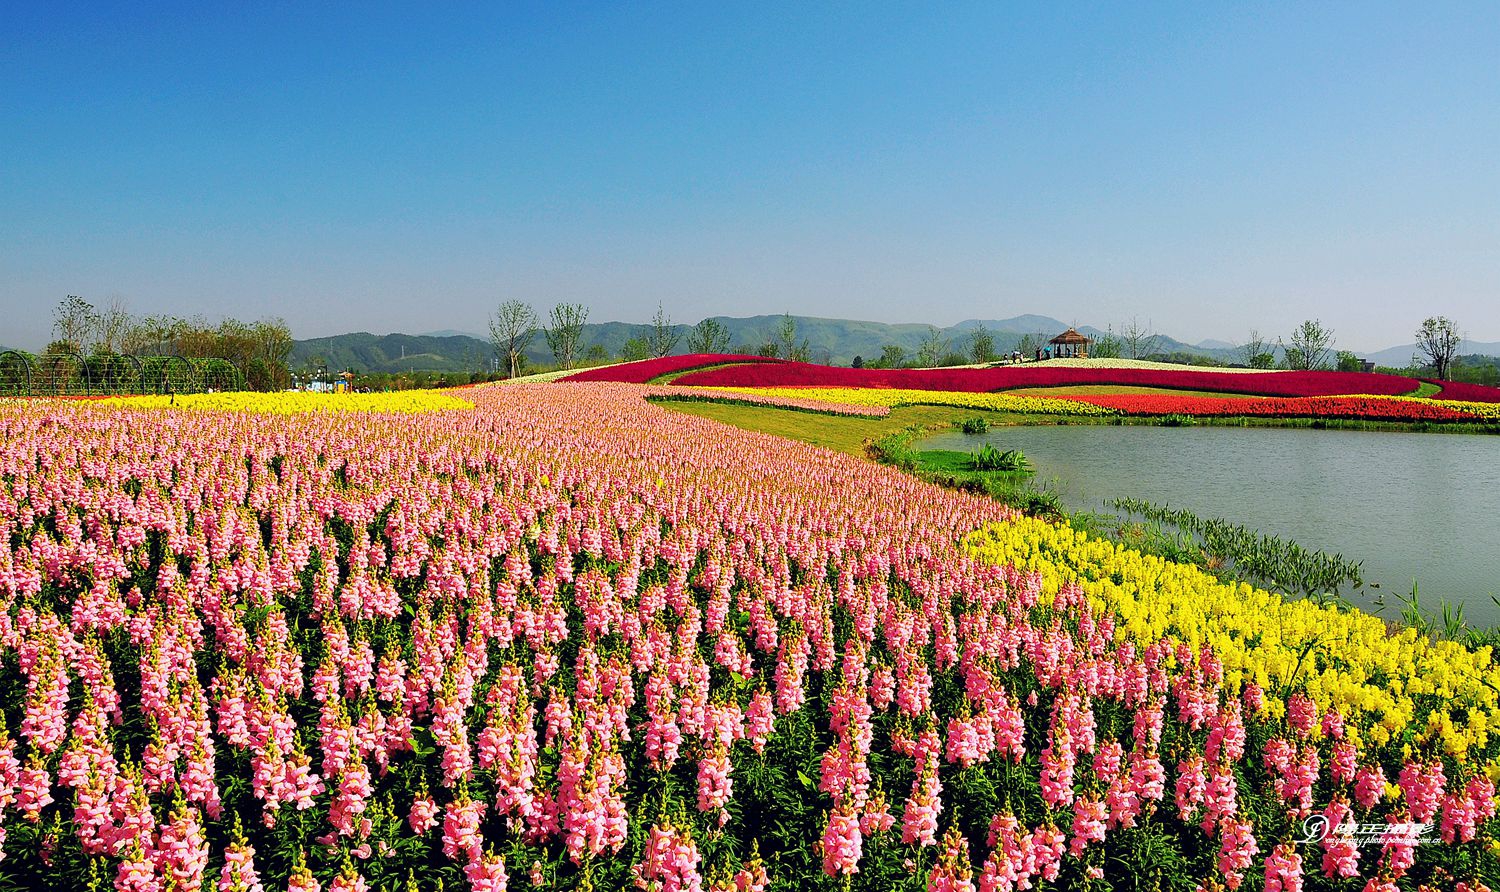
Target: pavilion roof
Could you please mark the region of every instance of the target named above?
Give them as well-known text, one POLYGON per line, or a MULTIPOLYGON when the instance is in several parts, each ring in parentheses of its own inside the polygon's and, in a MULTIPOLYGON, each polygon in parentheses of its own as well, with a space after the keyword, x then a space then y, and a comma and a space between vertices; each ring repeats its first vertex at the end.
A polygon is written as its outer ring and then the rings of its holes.
POLYGON ((1049 340, 1051 344, 1085 344, 1092 343, 1092 339, 1077 332, 1075 328, 1071 327, 1063 333, 1049 340))

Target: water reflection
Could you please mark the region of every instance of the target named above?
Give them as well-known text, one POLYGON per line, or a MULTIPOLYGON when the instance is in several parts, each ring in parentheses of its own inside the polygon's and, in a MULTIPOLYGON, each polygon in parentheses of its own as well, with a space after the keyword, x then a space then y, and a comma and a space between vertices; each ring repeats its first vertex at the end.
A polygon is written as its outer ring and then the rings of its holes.
MULTIPOLYGON (((1350 599, 1371 610, 1381 590, 1392 605, 1418 581, 1424 605, 1434 606, 1439 596, 1464 605, 1470 624, 1500 625, 1500 611, 1489 596, 1500 591, 1500 437, 1266 428, 1110 426, 998 427, 981 436, 947 432, 918 443, 919 448, 970 451, 985 442, 1027 453, 1041 481, 1056 479, 1060 496, 1070 509, 1102 510, 1103 502, 1118 497, 1136 498, 1216 517, 1361 562, 1368 589, 1350 599)), ((1384 614, 1394 616, 1400 608, 1391 605, 1384 614)))

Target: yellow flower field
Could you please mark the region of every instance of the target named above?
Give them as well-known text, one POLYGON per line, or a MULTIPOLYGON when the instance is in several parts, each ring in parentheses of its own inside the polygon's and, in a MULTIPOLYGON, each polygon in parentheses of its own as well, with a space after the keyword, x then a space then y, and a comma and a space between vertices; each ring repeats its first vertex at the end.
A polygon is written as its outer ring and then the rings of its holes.
POLYGON ((472 403, 446 393, 424 390, 387 393, 359 394, 333 394, 302 392, 269 393, 233 392, 207 394, 159 395, 116 397, 100 400, 99 404, 138 408, 172 408, 192 410, 244 412, 271 414, 296 414, 322 412, 381 412, 414 413, 459 409, 473 409, 472 403))
POLYGON ((1435 399, 1430 402, 1455 410, 1468 412, 1479 416, 1487 421, 1500 421, 1500 404, 1452 400, 1435 399))
POLYGON ((876 406, 889 408, 907 405, 935 405, 980 410, 1047 415, 1100 416, 1118 414, 1113 410, 1073 400, 1011 395, 1003 393, 975 393, 910 389, 862 388, 794 388, 706 387, 701 390, 809 400, 848 405, 876 406))
MULTIPOLYGON (((1050 599, 1063 585, 1078 585, 1095 606, 1118 617, 1118 633, 1145 645, 1165 636, 1174 642, 1207 643, 1223 662, 1226 688, 1237 690, 1251 680, 1271 692, 1303 688, 1321 707, 1336 706, 1362 741, 1375 746, 1403 741, 1403 733, 1411 729, 1410 745, 1438 749, 1456 758, 1494 758, 1490 729, 1500 724, 1500 672, 1488 647, 1472 650, 1451 641, 1431 641, 1410 628, 1392 630, 1376 616, 1287 598, 1243 583, 1227 584, 1191 565, 1172 563, 1089 535, 1066 525, 1023 518, 986 527, 970 535, 965 546, 975 557, 996 564, 1011 564, 1041 573, 1044 596, 1050 599)), ((1265 700, 1272 710, 1282 707, 1277 697, 1265 700)))

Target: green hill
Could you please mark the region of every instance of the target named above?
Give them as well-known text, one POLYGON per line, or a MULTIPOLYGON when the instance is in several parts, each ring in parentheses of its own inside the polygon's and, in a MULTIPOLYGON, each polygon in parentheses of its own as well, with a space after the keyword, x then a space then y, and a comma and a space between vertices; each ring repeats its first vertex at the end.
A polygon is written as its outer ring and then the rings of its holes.
MULTIPOLYGON (((291 361, 295 369, 323 363, 330 368, 352 368, 359 372, 474 371, 487 369, 494 351, 486 339, 449 330, 428 335, 354 333, 295 342, 291 361)), ((886 344, 899 345, 913 356, 934 327, 919 323, 895 324, 853 320, 795 316, 798 339, 807 341, 814 362, 847 366, 857 355, 867 360, 877 358, 886 344)), ((1026 334, 1048 338, 1064 330, 1068 325, 1047 316, 1023 315, 1006 319, 968 320, 938 330, 953 351, 964 352, 970 330, 982 323, 993 335, 997 352, 1009 352, 1026 334)), ((732 349, 752 352, 775 339, 784 318, 781 314, 746 317, 715 317, 729 332, 732 349)), ((645 336, 649 325, 608 321, 584 326, 584 347, 599 344, 611 358, 619 356, 628 338, 645 336)), ((1164 336, 1158 336, 1159 353, 1183 352, 1229 362, 1238 358, 1237 350, 1194 347, 1164 336)), ((532 364, 549 365, 554 361, 540 332, 526 351, 532 364)), ((685 352, 689 324, 675 326, 681 335, 676 352, 685 352)), ((1081 331, 1096 336, 1103 332, 1087 326, 1079 326, 1081 331)))
POLYGON ((489 342, 462 335, 437 337, 400 334, 374 335, 365 331, 295 342, 290 361, 293 368, 307 368, 323 365, 330 369, 351 368, 361 372, 382 372, 393 373, 418 371, 454 372, 484 369, 492 350, 489 342))

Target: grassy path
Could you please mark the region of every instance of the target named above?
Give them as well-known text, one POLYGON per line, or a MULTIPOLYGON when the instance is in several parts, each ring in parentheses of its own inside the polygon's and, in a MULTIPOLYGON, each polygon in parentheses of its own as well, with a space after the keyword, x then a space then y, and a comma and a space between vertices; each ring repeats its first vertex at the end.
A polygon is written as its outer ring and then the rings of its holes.
POLYGON ((1069 395, 1119 395, 1142 394, 1219 398, 1254 399, 1262 398, 1254 394, 1234 393, 1126 385, 1079 384, 1042 387, 1027 387, 998 391, 1008 395, 1042 397, 1055 397, 1069 395))
POLYGON ((894 408, 888 416, 879 418, 839 416, 774 408, 694 401, 690 402, 661 401, 657 404, 671 410, 713 419, 742 429, 773 434, 832 449, 859 457, 867 457, 866 444, 915 425, 931 429, 947 427, 957 420, 978 415, 987 417, 993 425, 1026 423, 1026 418, 1012 414, 934 406, 907 406, 894 408))

